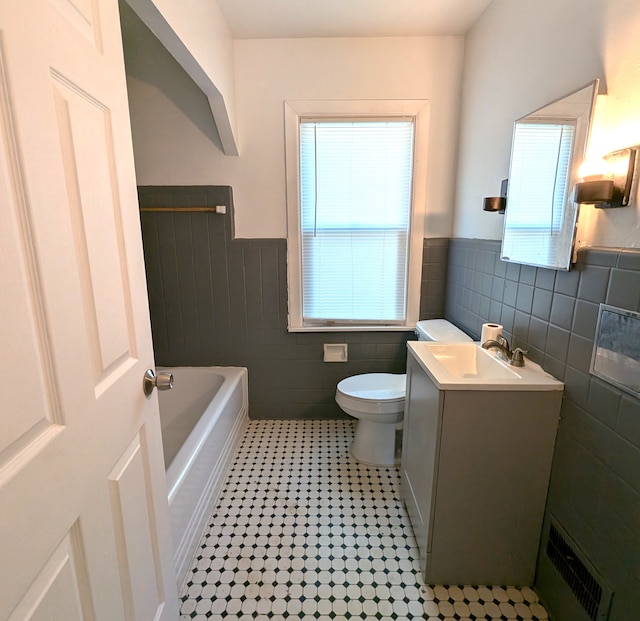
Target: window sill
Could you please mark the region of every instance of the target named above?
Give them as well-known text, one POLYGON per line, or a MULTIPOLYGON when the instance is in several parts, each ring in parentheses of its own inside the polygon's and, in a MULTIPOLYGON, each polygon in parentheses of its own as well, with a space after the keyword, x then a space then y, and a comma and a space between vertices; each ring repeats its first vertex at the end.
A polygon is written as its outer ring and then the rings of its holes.
POLYGON ((362 326, 355 325, 351 326, 308 326, 296 327, 288 326, 287 331, 291 333, 316 332, 388 332, 415 331, 415 325, 390 325, 362 326))

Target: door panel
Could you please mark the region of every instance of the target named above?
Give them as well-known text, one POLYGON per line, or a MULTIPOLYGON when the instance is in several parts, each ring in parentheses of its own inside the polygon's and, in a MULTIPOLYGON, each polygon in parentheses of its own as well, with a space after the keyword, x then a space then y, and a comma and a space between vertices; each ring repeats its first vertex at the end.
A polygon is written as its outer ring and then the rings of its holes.
POLYGON ((50 0, 51 4, 64 16, 78 33, 94 45, 97 51, 102 51, 101 40, 100 34, 101 30, 99 20, 98 4, 97 0, 50 0))
POLYGON ((22 193, 22 172, 16 151, 15 135, 7 97, 3 58, 0 51, 0 193, 4 203, 0 216, 4 231, 0 254, 0 265, 12 267, 0 282, 0 298, 6 302, 2 304, 3 320, 0 325, 2 332, 2 354, 0 358, 0 375, 7 386, 18 386, 23 377, 30 375, 32 390, 25 393, 8 392, 3 399, 3 407, 15 413, 0 428, 0 469, 38 438, 56 422, 61 422, 61 410, 59 401, 46 361, 52 357, 42 310, 41 292, 30 284, 38 281, 38 270, 34 259, 35 247, 31 229, 31 218, 26 198, 22 193))
MULTIPOLYGON (((154 531, 154 524, 152 504, 148 502, 147 495, 152 483, 148 480, 149 463, 145 448, 146 438, 141 433, 127 449, 108 477, 110 486, 112 516, 116 538, 116 543, 120 566, 124 568, 145 566, 154 567, 159 553, 153 537, 154 531)), ((122 590, 125 595, 125 607, 126 619, 155 619, 163 603, 163 586, 158 577, 149 572, 145 574, 125 571, 121 575, 122 590)))
POLYGON ((122 51, 116 0, 8 0, 0 3, 0 258, 0 371, 4 380, 0 426, 0 619, 25 619, 111 621, 126 619, 139 621, 176 619, 178 614, 166 488, 156 394, 146 399, 141 389, 144 372, 153 362, 122 51))
POLYGON ((93 611, 89 601, 80 594, 82 589, 77 570, 71 533, 69 533, 52 555, 23 598, 10 617, 9 621, 85 621, 93 618, 93 611))
POLYGON ((124 287, 128 283, 119 276, 125 273, 123 268, 124 248, 119 204, 117 200, 117 186, 112 163, 114 159, 109 110, 102 104, 77 88, 63 82, 59 76, 54 76, 54 94, 60 139, 60 149, 63 157, 67 190, 70 202, 74 243, 83 290, 86 294, 84 304, 87 338, 91 348, 91 357, 97 384, 106 379, 131 357, 135 357, 135 334, 131 319, 129 292, 124 287))

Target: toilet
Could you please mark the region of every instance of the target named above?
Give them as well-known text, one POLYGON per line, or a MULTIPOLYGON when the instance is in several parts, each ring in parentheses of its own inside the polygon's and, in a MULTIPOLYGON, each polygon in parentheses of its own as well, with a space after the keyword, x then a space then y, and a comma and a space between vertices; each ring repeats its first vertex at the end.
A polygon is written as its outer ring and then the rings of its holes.
MULTIPOLYGON (((356 460, 367 465, 382 466, 391 466, 395 464, 395 436, 396 428, 403 420, 406 383, 406 374, 374 373, 366 373, 345 378, 338 383, 335 398, 337 403, 344 412, 358 419, 355 435, 351 448, 351 453, 356 460)), ((473 341, 470 337, 447 321, 442 319, 424 320, 417 323, 416 330, 419 341, 445 341, 452 342, 473 341)))

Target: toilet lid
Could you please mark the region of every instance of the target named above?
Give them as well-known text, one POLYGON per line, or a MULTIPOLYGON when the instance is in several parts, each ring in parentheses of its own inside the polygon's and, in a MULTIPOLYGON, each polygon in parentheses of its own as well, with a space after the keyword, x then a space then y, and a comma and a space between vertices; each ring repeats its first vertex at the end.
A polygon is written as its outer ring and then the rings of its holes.
POLYGON ((406 384, 406 374, 376 373, 367 373, 346 378, 340 381, 337 386, 337 390, 342 393, 351 397, 375 401, 384 401, 403 400, 405 396, 406 384))

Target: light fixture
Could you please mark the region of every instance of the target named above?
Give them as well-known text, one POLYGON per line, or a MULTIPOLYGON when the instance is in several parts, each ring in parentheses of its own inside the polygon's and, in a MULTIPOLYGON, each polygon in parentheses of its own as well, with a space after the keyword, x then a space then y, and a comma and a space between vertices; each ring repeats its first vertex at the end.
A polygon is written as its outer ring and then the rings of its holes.
POLYGON ((496 212, 505 214, 508 186, 508 178, 501 181, 501 187, 500 196, 496 197, 485 197, 483 203, 483 210, 489 212, 496 212))
POLYGON ((627 206, 629 203, 635 168, 637 148, 628 148, 610 153, 601 159, 584 161, 579 170, 579 174, 584 180, 576 184, 574 198, 576 203, 585 204, 593 204, 597 208, 613 208, 627 206))

